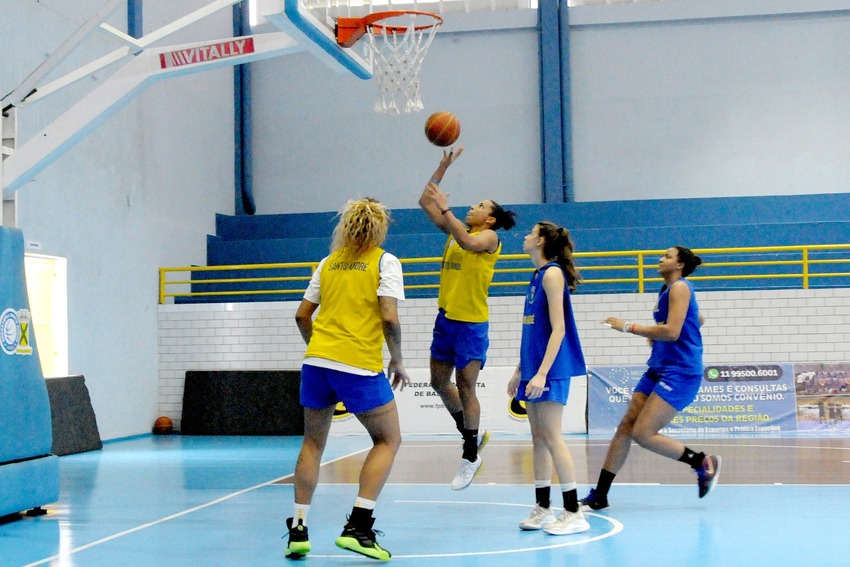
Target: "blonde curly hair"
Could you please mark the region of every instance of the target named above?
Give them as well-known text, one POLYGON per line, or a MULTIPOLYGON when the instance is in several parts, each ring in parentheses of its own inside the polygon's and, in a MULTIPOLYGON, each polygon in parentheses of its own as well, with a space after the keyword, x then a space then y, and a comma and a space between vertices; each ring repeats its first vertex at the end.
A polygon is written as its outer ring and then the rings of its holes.
POLYGON ((373 198, 366 197, 361 199, 347 201, 342 210, 338 213, 339 221, 334 230, 330 253, 341 252, 346 256, 357 257, 371 248, 382 245, 386 237, 391 219, 391 214, 389 209, 373 198))

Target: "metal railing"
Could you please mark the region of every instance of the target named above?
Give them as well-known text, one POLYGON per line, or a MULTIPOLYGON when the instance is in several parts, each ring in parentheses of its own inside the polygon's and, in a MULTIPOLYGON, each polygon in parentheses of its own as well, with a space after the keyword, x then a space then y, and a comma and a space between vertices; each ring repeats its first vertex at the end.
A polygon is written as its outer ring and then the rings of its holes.
MULTIPOLYGON (((850 244, 814 245, 694 249, 704 262, 689 280, 699 283, 698 290, 709 290, 844 287, 850 284, 850 244)), ((295 300, 301 297, 318 262, 209 266, 165 267, 159 269, 159 302, 164 305, 170 298, 177 302, 259 301, 295 300)), ((656 275, 657 261, 665 250, 634 250, 630 251, 584 252, 575 253, 576 264, 584 279, 578 293, 645 293, 648 285, 664 281, 656 275)), ((490 295, 523 295, 533 269, 526 254, 504 254, 498 260, 490 295)), ((439 287, 440 257, 401 258, 404 269, 407 297, 433 297, 439 287)))

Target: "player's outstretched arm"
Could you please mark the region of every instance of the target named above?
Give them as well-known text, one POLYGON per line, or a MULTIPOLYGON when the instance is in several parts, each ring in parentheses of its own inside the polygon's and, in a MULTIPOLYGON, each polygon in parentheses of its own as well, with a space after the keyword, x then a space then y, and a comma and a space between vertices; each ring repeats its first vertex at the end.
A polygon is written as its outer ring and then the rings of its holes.
POLYGON ((448 150, 444 150, 442 159, 423 190, 419 200, 419 205, 434 224, 444 232, 448 233, 448 231, 442 210, 438 204, 434 201, 434 191, 439 191, 439 185, 448 167, 460 156, 463 151, 462 146, 456 150, 452 148, 448 150))
POLYGON ((615 330, 644 337, 652 341, 662 341, 673 342, 678 340, 683 326, 691 296, 690 288, 683 282, 674 282, 670 288, 669 295, 668 321, 649 326, 638 325, 616 317, 607 317, 602 323, 615 330))

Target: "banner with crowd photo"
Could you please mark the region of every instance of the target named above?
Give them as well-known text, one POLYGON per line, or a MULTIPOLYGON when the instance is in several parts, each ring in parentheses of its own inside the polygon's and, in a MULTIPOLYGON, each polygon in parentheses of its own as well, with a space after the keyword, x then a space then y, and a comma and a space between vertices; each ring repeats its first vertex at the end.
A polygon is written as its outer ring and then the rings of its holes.
MULTIPOLYGON (((458 435, 455 425, 439 396, 430 386, 430 371, 426 368, 408 369, 412 383, 401 391, 396 390, 395 397, 398 407, 402 435, 435 434, 458 435)), ((479 375, 476 391, 481 408, 481 428, 496 434, 513 434, 526 435, 530 433, 525 404, 507 395, 507 386, 516 367, 497 367, 485 366, 479 375)), ((582 376, 571 379, 570 394, 562 423, 563 433, 586 433, 585 415, 587 395, 587 379, 582 376)), ((361 434, 364 430, 354 415, 347 412, 343 405, 339 403, 331 431, 332 434, 361 434)))
POLYGON ((797 422, 799 431, 815 432, 850 431, 850 362, 837 362, 835 363, 798 363, 794 365, 797 407, 797 422))
MULTIPOLYGON (((705 367, 702 384, 692 404, 676 415, 662 433, 687 435, 696 434, 736 434, 797 431, 797 410, 794 367, 791 363, 746 365, 713 365, 705 367)), ((588 388, 588 433, 612 435, 627 408, 635 386, 645 371, 647 366, 594 366, 589 369, 588 388)))

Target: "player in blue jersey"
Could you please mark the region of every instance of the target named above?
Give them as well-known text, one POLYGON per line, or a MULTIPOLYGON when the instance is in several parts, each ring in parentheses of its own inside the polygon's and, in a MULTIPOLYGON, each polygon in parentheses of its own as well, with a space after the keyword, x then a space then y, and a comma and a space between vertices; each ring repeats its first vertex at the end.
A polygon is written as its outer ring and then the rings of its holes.
POLYGON ((520 522, 519 527, 524 530, 542 530, 553 535, 564 535, 585 532, 590 529, 578 501, 575 468, 571 454, 562 436, 562 417, 568 396, 571 377, 587 373, 569 295, 581 280, 573 262, 573 243, 568 230, 549 222, 538 222, 524 239, 523 250, 529 254, 536 269, 528 288, 524 309, 520 362, 507 387, 508 394, 525 403, 532 436, 536 504, 529 516, 520 522), (550 494, 553 465, 563 494, 564 511, 556 518, 551 510, 550 494))
POLYGON ((685 279, 701 263, 701 259, 685 246, 675 246, 668 249, 659 262, 658 272, 664 279, 653 313, 655 324, 650 326, 638 325, 612 316, 602 322, 615 330, 641 336, 650 340, 652 348, 648 369, 636 386, 627 410, 612 439, 596 487, 580 502, 589 509, 600 510, 608 507, 607 495, 615 476, 627 459, 632 440, 654 452, 690 465, 698 476, 698 494, 701 499, 710 492, 719 478, 721 460, 719 456, 694 451, 677 440, 658 433, 682 410, 693 402, 700 387, 703 371, 702 359, 703 349, 700 328, 703 320, 698 308, 692 284, 685 279))

